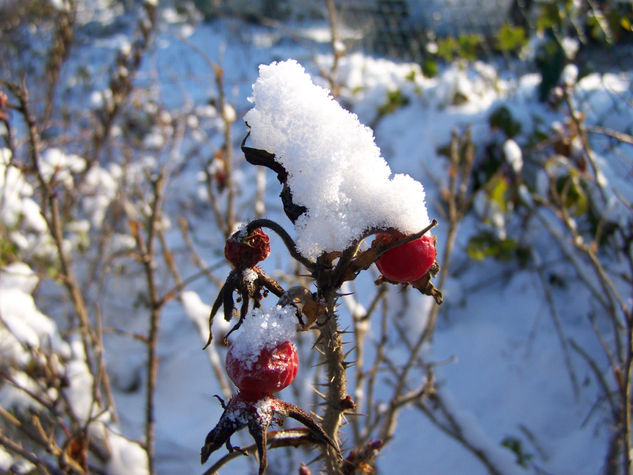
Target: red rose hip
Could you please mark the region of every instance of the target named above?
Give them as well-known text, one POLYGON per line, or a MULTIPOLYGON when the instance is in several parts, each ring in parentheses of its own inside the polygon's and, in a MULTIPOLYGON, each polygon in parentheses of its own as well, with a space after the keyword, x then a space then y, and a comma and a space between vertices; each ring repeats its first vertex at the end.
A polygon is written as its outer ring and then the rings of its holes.
POLYGON ((238 388, 243 396, 249 396, 255 399, 278 392, 286 387, 295 379, 298 369, 298 355, 294 344, 289 341, 285 341, 272 348, 265 348, 261 350, 256 360, 249 359, 248 361, 235 353, 233 344, 228 350, 225 363, 228 376, 238 388))
POLYGON ((263 232, 261 228, 257 228, 247 235, 245 235, 245 231, 239 231, 231 236, 227 239, 224 251, 226 259, 233 264, 233 266, 239 269, 244 269, 253 267, 259 262, 267 258, 270 253, 270 240, 268 235, 263 232))
MULTIPOLYGON (((386 279, 397 282, 412 282, 418 280, 427 273, 435 261, 436 255, 436 251, 434 239, 432 235, 428 234, 419 238, 392 248, 385 253, 375 262, 379 270, 386 279)), ((375 243, 383 245, 387 245, 392 242, 402 239, 403 235, 381 233, 377 235, 375 243)))

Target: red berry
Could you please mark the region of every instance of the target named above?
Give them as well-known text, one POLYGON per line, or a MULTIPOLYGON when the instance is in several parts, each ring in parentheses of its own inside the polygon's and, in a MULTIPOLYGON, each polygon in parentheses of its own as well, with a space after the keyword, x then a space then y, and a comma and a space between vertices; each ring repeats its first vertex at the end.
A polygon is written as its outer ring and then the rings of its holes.
MULTIPOLYGON (((414 240, 395 247, 389 250, 378 259, 376 261, 377 267, 385 278, 397 282, 412 282, 417 280, 426 274, 433 264, 436 257, 436 250, 433 236, 429 234, 414 240)), ((382 233, 378 234, 374 243, 385 245, 403 238, 403 235, 382 233)))
POLYGON ((239 231, 231 236, 226 242, 224 251, 226 259, 233 264, 236 268, 243 269, 250 268, 254 266, 259 262, 267 258, 270 253, 270 240, 268 235, 261 230, 261 228, 257 228, 247 235, 244 235, 244 231, 239 231))
POLYGON ((285 341, 272 349, 264 348, 259 354, 255 362, 247 362, 234 354, 233 345, 228 350, 225 363, 228 376, 239 389, 243 395, 250 395, 254 400, 280 391, 289 385, 297 375, 299 361, 296 347, 289 341, 285 341))

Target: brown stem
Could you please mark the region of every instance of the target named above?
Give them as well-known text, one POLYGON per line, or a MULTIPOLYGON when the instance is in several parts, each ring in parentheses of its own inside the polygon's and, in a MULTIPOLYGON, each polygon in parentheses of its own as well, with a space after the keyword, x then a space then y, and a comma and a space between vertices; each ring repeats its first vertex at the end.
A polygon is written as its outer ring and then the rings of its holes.
MULTIPOLYGON (((337 318, 334 312, 334 297, 333 292, 328 301, 328 309, 326 319, 320 328, 320 335, 318 346, 324 356, 327 381, 327 391, 325 401, 325 411, 323 415, 322 426, 327 435, 338 443, 338 434, 344 409, 341 405, 347 394, 346 383, 346 372, 341 334, 337 325, 337 318)), ((340 473, 341 461, 337 452, 333 447, 325 446, 326 450, 325 455, 326 470, 329 475, 335 475, 340 473)))
POLYGON ((145 401, 145 448, 148 458, 148 467, 150 475, 155 473, 155 435, 154 431, 155 423, 155 392, 158 374, 158 362, 157 351, 160 315, 164 300, 160 298, 155 273, 156 267, 155 256, 155 239, 160 218, 162 198, 163 198, 164 170, 161 170, 158 176, 153 182, 154 196, 151 206, 151 212, 148 220, 147 235, 146 241, 142 236, 141 231, 136 225, 133 231, 147 282, 150 311, 149 331, 147 341, 147 377, 145 401))
POLYGON ((315 268, 315 263, 306 258, 299 253, 297 249, 294 241, 282 226, 271 220, 263 218, 259 218, 249 222, 246 228, 246 232, 249 233, 258 228, 267 228, 273 230, 280 237, 287 248, 291 256, 296 260, 305 266, 308 270, 313 271, 315 268))

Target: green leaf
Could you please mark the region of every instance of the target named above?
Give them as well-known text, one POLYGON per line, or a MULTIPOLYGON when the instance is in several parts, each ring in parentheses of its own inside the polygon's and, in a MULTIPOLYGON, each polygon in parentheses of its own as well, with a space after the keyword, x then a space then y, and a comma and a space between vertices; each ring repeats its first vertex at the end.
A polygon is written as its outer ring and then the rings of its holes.
POLYGON ((428 78, 430 78, 434 77, 438 75, 438 69, 437 62, 433 59, 426 59, 422 64, 421 66, 423 75, 428 78))
POLYGON ((512 451, 516 456, 516 463, 522 467, 528 468, 528 462, 533 458, 533 454, 526 454, 522 446, 521 440, 515 437, 507 436, 509 437, 505 437, 501 443, 502 446, 512 451))
POLYGON ((481 35, 473 34, 469 34, 465 35, 461 35, 458 39, 458 46, 459 44, 458 52, 460 57, 469 61, 473 61, 476 60, 479 53, 480 47, 483 42, 483 38, 481 35))
POLYGON ((489 200, 497 204, 500 210, 504 213, 508 211, 508 193, 509 187, 505 177, 501 174, 497 174, 491 178, 486 187, 487 193, 489 200))
POLYGON ((387 92, 386 102, 379 106, 378 110, 379 116, 384 116, 395 112, 398 108, 403 107, 409 104, 411 100, 406 96, 398 89, 390 91, 387 92))
POLYGON ((503 24, 497 33, 496 38, 496 48, 502 52, 515 53, 521 50, 527 43, 528 39, 525 30, 522 26, 516 26, 508 24, 503 24))
POLYGON ((518 135, 521 131, 521 123, 515 120, 510 111, 506 106, 500 106, 492 112, 489 118, 489 124, 491 128, 502 129, 508 138, 512 138, 518 135))
POLYGON ((578 217, 586 215, 589 210, 589 200, 581 179, 578 174, 572 170, 568 175, 559 177, 556 181, 556 190, 560 197, 564 206, 575 216, 578 217))
POLYGON ((496 234, 491 231, 486 230, 479 233, 470 238, 467 247, 467 254, 472 260, 481 261, 489 257, 502 261, 508 261, 518 257, 520 248, 516 240, 509 238, 499 238, 496 234))
POLYGON ((452 37, 449 37, 438 40, 437 45, 437 56, 445 60, 450 62, 456 57, 459 47, 459 45, 456 39, 452 37))

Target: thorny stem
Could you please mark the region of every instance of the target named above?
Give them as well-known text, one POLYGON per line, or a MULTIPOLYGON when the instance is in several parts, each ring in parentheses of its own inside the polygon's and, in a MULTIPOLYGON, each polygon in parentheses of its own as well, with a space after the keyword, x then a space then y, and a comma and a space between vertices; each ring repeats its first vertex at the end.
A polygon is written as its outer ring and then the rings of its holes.
MULTIPOLYGON (((333 291, 327 298, 327 313, 325 321, 319 328, 320 332, 318 346, 324 355, 327 386, 327 391, 325 399, 325 411, 323 415, 322 426, 325 432, 338 443, 338 432, 344 410, 341 405, 346 396, 346 372, 341 334, 337 326, 337 319, 334 312, 335 306, 335 297, 333 291)), ((326 468, 328 475, 335 475, 340 473, 341 462, 335 450, 326 444, 326 468)))

